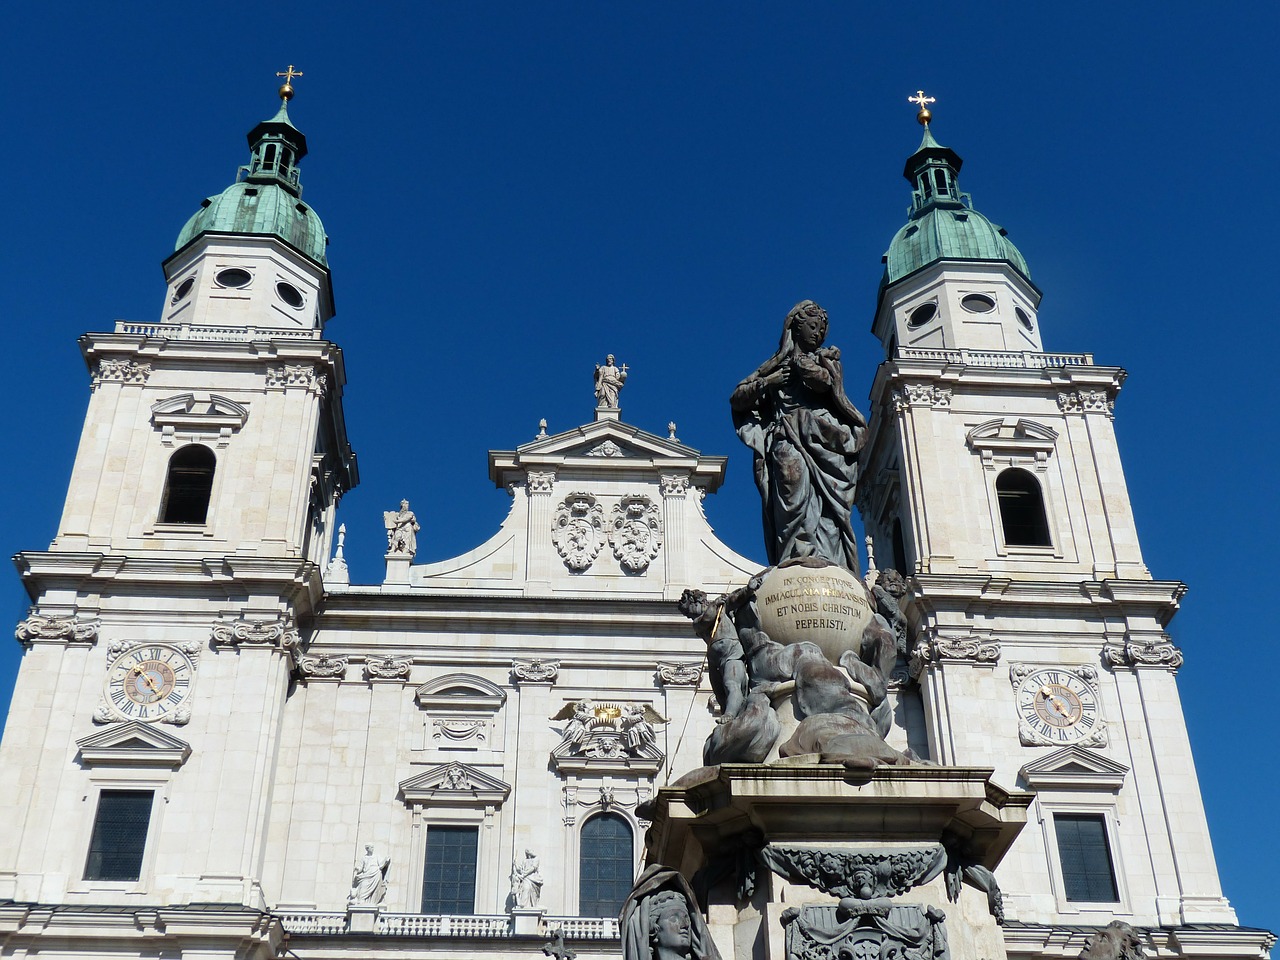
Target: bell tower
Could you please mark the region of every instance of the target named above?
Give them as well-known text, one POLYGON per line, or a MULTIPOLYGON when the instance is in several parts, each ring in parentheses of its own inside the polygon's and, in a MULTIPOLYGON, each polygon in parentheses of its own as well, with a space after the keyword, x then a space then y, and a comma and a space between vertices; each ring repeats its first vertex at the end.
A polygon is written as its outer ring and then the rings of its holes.
POLYGON ((878 564, 906 577, 902 609, 909 623, 910 681, 923 706, 930 759, 945 765, 994 766, 996 783, 1037 793, 1031 819, 997 873, 1011 918, 1035 927, 1123 920, 1136 926, 1236 922, 1221 893, 1174 676, 1184 657, 1165 632, 1187 588, 1177 581, 1154 580, 1143 561, 1113 424, 1116 399, 1127 374, 1084 353, 1045 352, 1039 322, 1040 295, 1022 253, 959 189, 960 157, 936 141, 921 92, 922 143, 905 164, 912 197, 908 219, 889 246, 872 329, 887 353, 875 376, 858 503, 878 564))

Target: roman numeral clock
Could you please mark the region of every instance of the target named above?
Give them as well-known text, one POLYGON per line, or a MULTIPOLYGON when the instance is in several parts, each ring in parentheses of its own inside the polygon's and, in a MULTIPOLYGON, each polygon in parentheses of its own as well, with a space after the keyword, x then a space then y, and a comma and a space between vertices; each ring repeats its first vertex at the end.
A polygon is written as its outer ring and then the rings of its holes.
POLYGON ((1010 669, 1010 679, 1015 691, 1015 706, 1018 716, 1020 742, 1025 745, 1048 746, 1080 745, 1085 746, 1102 746, 1107 742, 1106 724, 1100 715, 1098 694, 1096 689, 1097 671, 1088 665, 1039 667, 1015 662, 1010 669))
POLYGON ((140 644, 113 643, 108 651, 109 660, 102 699, 92 718, 99 723, 127 721, 163 722, 181 725, 190 719, 189 697, 195 673, 199 644, 144 643, 140 644))

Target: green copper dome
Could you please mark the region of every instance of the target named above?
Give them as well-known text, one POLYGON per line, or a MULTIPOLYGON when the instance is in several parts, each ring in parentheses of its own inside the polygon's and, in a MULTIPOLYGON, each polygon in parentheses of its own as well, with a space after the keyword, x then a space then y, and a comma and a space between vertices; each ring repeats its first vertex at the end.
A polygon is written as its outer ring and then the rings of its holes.
POLYGON ((327 237, 319 217, 310 206, 302 202, 297 163, 306 153, 306 138, 289 121, 286 101, 282 100, 280 108, 274 117, 257 125, 247 136, 252 152, 250 164, 240 169, 237 181, 221 193, 205 200, 181 231, 174 249, 180 249, 205 233, 277 236, 320 265, 327 265, 326 255, 327 237))
POLYGON ((1030 281, 1030 272, 1024 257, 1007 237, 1005 231, 972 208, 969 196, 958 190, 958 173, 963 160, 953 151, 937 143, 926 124, 923 140, 918 150, 907 160, 904 176, 913 186, 913 203, 907 224, 896 233, 884 257, 885 273, 882 286, 887 286, 938 260, 1005 261, 1030 281))

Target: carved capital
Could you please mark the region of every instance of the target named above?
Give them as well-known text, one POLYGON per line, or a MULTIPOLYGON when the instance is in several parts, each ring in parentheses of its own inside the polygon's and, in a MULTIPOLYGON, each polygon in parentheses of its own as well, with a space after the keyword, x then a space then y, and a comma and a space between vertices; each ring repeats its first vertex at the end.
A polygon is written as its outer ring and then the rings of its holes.
POLYGON ((411 663, 408 658, 385 657, 371 657, 364 663, 364 678, 369 681, 404 681, 408 679, 410 673, 411 663))
POLYGON ((1160 667, 1175 671, 1184 663, 1182 651, 1166 638, 1162 640, 1151 640, 1143 642, 1127 640, 1123 643, 1108 643, 1104 645, 1103 652, 1104 662, 1113 667, 1160 667))
POLYGON ((290 618, 282 616, 272 620, 252 620, 244 618, 234 621, 215 624, 212 629, 212 639, 215 646, 270 646, 284 650, 292 649, 299 643, 300 637, 290 618))
POLYGON ((529 494, 551 495, 556 476, 554 472, 530 472, 527 476, 527 482, 526 487, 529 494))
POLYGON ((664 498, 683 497, 687 494, 689 487, 689 480, 688 476, 672 475, 661 475, 660 480, 661 493, 664 498))
POLYGON ((97 640, 100 624, 98 620, 81 620, 74 616, 48 617, 33 612, 24 620, 18 623, 15 632, 16 639, 23 644, 29 644, 40 641, 69 643, 74 642, 93 644, 97 640))
POLYGON ((100 384, 106 382, 115 382, 133 384, 146 384, 152 371, 151 364, 125 359, 111 359, 103 358, 96 363, 92 372, 92 386, 96 388, 100 384))
POLYGON ((952 398, 952 388, 937 385, 932 383, 916 384, 906 383, 895 388, 891 393, 890 402, 896 412, 900 412, 911 406, 929 406, 941 408, 950 407, 952 398))
POLYGON ((319 395, 326 392, 328 381, 327 374, 319 371, 312 364, 283 364, 267 366, 266 387, 279 389, 300 388, 309 390, 319 395))
POLYGON ((1110 397, 1106 391, 1094 390, 1061 391, 1057 395, 1057 401, 1060 411, 1066 414, 1103 414, 1110 418, 1114 419, 1114 399, 1110 397))
POLYGON ((513 660, 511 669, 513 680, 518 683, 554 683, 558 676, 560 665, 559 660, 545 660, 537 658, 531 659, 517 659, 513 660))
POLYGON ((995 664, 1000 658, 1001 648, 999 642, 988 637, 972 636, 940 636, 935 633, 921 637, 912 654, 909 665, 909 675, 917 680, 927 664, 946 661, 967 662, 978 664, 995 664))
POLYGON ((688 686, 697 687, 701 682, 705 661, 659 661, 657 665, 657 674, 660 681, 664 686, 688 686))
POLYGON ((321 654, 317 656, 300 656, 297 663, 299 674, 305 679, 336 680, 343 680, 348 664, 348 657, 342 656, 331 656, 327 654, 321 654))

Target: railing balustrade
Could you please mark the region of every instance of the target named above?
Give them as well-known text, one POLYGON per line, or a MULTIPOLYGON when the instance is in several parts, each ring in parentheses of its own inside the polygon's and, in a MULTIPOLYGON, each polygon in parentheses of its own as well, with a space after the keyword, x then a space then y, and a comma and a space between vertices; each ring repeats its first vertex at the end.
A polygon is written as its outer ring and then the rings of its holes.
MULTIPOLYGON (((512 918, 507 915, 441 915, 394 913, 379 913, 373 933, 377 935, 430 938, 509 938, 514 936, 512 918)), ((561 930, 566 940, 606 940, 619 938, 619 923, 615 917, 544 916, 541 924, 548 937, 561 930)), ((347 914, 343 913, 295 910, 276 914, 287 932, 293 935, 341 935, 349 932, 347 914)))

